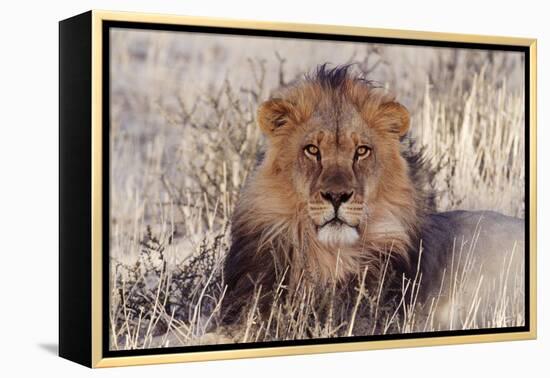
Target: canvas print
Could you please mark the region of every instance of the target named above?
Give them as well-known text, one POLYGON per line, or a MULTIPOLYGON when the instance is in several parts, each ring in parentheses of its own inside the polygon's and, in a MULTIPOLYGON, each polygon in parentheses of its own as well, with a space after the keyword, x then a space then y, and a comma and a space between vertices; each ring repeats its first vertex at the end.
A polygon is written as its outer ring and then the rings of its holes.
POLYGON ((526 195, 525 55, 521 52, 493 49, 314 39, 293 37, 137 29, 118 27, 109 29, 109 158, 108 343, 110 351, 142 350, 162 348, 312 340, 361 340, 388 335, 438 335, 447 331, 505 330, 526 325, 526 195))

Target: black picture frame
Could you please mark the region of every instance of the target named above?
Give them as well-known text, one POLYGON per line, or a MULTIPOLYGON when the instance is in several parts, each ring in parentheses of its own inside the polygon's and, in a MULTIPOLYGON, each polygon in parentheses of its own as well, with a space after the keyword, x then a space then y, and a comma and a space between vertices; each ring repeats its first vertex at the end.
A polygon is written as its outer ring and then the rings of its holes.
POLYGON ((236 358, 245 356, 308 353, 320 351, 365 349, 379 342, 378 347, 439 344, 499 340, 527 339, 536 337, 536 302, 534 282, 536 221, 534 154, 536 140, 535 127, 536 40, 407 32, 363 30, 361 34, 355 30, 315 27, 280 25, 274 28, 266 25, 215 20, 207 22, 186 18, 90 11, 60 22, 59 27, 59 210, 60 214, 59 235, 59 355, 88 367, 225 358, 236 358), (525 326, 516 327, 385 335, 357 336, 340 338, 179 347, 138 350, 109 351, 109 253, 109 213, 110 209, 109 148, 99 149, 95 135, 101 135, 101 146, 109 146, 110 102, 110 48, 109 31, 113 28, 177 31, 270 37, 329 40, 509 51, 521 52, 525 57, 525 137, 526 143, 525 222, 526 232, 525 281, 525 326), (99 223, 102 229, 99 234, 92 231, 99 223), (96 192, 99 171, 101 193, 96 192), (101 216, 98 220, 95 210, 99 207, 101 216), (98 260, 97 249, 103 250, 98 260), (93 133, 100 126, 100 133, 93 133))

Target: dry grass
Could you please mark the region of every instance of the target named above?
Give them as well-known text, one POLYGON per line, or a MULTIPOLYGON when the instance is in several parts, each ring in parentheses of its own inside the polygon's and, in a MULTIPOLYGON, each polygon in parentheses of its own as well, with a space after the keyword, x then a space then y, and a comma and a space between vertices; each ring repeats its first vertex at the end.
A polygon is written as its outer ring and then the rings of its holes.
POLYGON ((494 282, 488 282, 477 267, 475 257, 476 240, 457 240, 453 263, 446 268, 441 287, 450 287, 451 298, 435 297, 421 302, 417 296, 422 276, 403 278, 400 293, 390 301, 384 279, 376 289, 368 289, 369 270, 360 275, 356 289, 343 295, 336 284, 322 296, 317 289, 303 285, 290 296, 281 295, 286 288, 281 284, 267 320, 259 317, 253 293, 242 330, 219 329, 223 295, 222 262, 228 248, 231 211, 240 189, 253 167, 264 142, 254 120, 257 105, 269 96, 270 91, 324 62, 341 63, 358 62, 356 67, 392 90, 411 110, 413 135, 426 150, 437 170, 435 181, 439 209, 489 209, 520 217, 524 216, 524 175, 523 62, 517 54, 510 53, 319 42, 252 39, 246 43, 251 56, 242 56, 240 39, 158 32, 118 31, 113 32, 111 143, 111 348, 121 349, 228 342, 212 335, 219 333, 230 334, 237 342, 310 338, 509 326, 523 324, 523 292, 519 289, 521 277, 508 274, 513 245, 501 261, 503 274, 494 282))

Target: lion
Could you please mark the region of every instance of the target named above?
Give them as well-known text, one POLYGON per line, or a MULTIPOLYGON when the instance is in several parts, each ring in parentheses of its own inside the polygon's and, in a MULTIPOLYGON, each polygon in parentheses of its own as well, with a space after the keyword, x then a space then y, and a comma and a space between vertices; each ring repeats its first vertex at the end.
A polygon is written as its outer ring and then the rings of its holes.
MULTIPOLYGON (((258 108, 257 118, 259 126, 266 137, 265 152, 241 192, 233 214, 231 229, 231 247, 225 259, 223 276, 227 289, 224 302, 226 308, 225 323, 237 323, 257 292, 259 313, 267 312, 278 287, 284 286, 289 294, 301 282, 307 282, 323 291, 335 282, 341 287, 353 287, 363 271, 368 270, 366 287, 376 287, 383 275, 398 292, 402 287, 403 277, 423 277, 417 298, 429 304, 430 295, 451 300, 456 289, 447 266, 471 270, 483 267, 485 282, 507 270, 496 263, 497 258, 510 257, 509 265, 521 274, 524 251, 524 221, 493 212, 481 211, 464 211, 436 212, 434 192, 430 185, 432 174, 420 152, 416 152, 408 134, 410 123, 410 113, 394 96, 357 74, 352 74, 348 65, 328 68, 326 64, 318 67, 316 71, 280 90, 258 108), (467 249, 463 256, 457 252, 459 244, 467 249)), ((453 328, 443 299, 438 320, 443 328, 453 328)), ((473 283, 460 288, 479 295, 473 283)))

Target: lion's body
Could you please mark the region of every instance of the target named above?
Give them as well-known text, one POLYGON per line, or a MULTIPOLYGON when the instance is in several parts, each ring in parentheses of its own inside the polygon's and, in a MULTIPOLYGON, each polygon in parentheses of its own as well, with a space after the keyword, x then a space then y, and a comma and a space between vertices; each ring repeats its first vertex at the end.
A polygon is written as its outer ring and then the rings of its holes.
MULTIPOLYGON (((327 71, 323 65, 315 75, 285 89, 276 97, 263 104, 258 113, 259 123, 268 137, 267 151, 241 192, 232 221, 232 245, 225 262, 224 277, 227 287, 226 302, 228 322, 234 322, 255 293, 261 292, 259 299, 260 311, 269 306, 277 287, 283 285, 290 293, 300 282, 323 288, 335 282, 344 287, 368 269, 368 286, 375 287, 385 274, 384 267, 387 261, 396 287, 400 286, 402 276, 415 277, 419 265, 423 283, 422 297, 426 298, 445 285, 444 267, 459 261, 453 251, 458 239, 473 240, 480 229, 476 225, 482 213, 453 212, 436 214, 430 183, 430 172, 424 165, 420 153, 414 152, 411 145, 404 142, 409 125, 408 112, 390 96, 374 88, 366 81, 349 75, 346 67, 327 71)), ((518 221, 493 213, 487 213, 481 221, 482 236, 477 249, 488 251, 478 260, 490 261, 491 256, 510 245, 510 240, 523 241, 523 229, 518 221)))
POLYGON ((491 326, 495 327, 501 324, 511 324, 522 325, 524 321, 525 307, 524 299, 525 291, 525 220, 507 216, 491 211, 451 211, 431 214, 421 238, 424 248, 419 266, 423 278, 420 287, 419 297, 428 307, 432 300, 438 300, 438 307, 435 311, 435 321, 440 329, 462 329, 465 324, 491 326), (506 319, 513 314, 517 319, 506 319))

